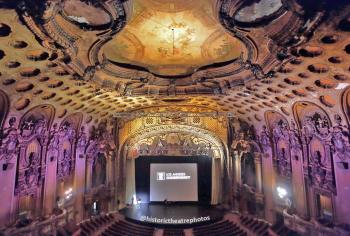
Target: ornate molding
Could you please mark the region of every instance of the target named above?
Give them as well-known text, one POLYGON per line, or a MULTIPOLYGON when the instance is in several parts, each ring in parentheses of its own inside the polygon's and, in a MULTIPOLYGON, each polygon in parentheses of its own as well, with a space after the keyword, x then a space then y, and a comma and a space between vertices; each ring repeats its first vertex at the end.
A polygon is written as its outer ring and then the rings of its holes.
POLYGON ((213 145, 211 147, 219 152, 218 158, 219 157, 224 159, 225 147, 222 141, 211 132, 207 130, 196 127, 184 125, 161 125, 155 126, 145 128, 137 131, 129 135, 128 139, 124 142, 124 150, 137 144, 138 141, 142 139, 146 139, 147 137, 174 132, 174 131, 182 133, 189 134, 195 137, 199 136, 203 139, 207 141, 213 145))

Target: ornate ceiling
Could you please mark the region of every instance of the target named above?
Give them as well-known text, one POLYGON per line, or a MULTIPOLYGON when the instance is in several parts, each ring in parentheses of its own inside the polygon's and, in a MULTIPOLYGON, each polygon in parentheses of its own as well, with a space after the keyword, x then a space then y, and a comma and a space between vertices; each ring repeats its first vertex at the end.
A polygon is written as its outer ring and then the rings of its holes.
POLYGON ((165 4, 160 1, 154 1, 134 0, 132 17, 121 32, 102 48, 103 52, 107 59, 113 62, 132 64, 143 67, 152 73, 162 75, 174 75, 172 76, 191 74, 199 68, 210 64, 232 60, 240 56, 241 53, 246 53, 243 42, 229 34, 215 18, 211 1, 205 0, 195 4, 191 1, 175 1, 165 4))
POLYGON ((6 93, 16 112, 22 114, 31 108, 41 104, 53 104, 57 109, 56 116, 63 118, 70 113, 78 111, 86 114, 85 121, 89 122, 111 117, 116 112, 141 111, 148 108, 163 110, 172 107, 188 110, 196 108, 227 112, 256 122, 264 120, 264 113, 269 110, 279 111, 288 117, 293 115, 292 105, 296 102, 309 101, 327 109, 339 110, 341 105, 340 96, 349 84, 349 7, 347 3, 338 8, 320 4, 307 8, 299 1, 258 0, 254 2, 235 0, 180 1, 134 0, 124 1, 111 0, 91 1, 70 0, 62 1, 0 1, 0 89, 6 93), (178 40, 173 54, 172 47, 167 44, 172 27, 178 40), (160 21, 164 22, 164 36, 160 21), (178 27, 178 37, 174 26, 178 27), (193 58, 187 55, 190 50, 193 58), (184 31, 190 32, 185 37, 184 31))

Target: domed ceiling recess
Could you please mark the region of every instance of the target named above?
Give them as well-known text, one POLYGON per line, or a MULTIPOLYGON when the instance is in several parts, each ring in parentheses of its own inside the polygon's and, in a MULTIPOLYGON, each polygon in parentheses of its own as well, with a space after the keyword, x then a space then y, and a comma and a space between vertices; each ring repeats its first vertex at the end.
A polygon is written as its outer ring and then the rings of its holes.
POLYGON ((113 62, 133 64, 146 68, 152 73, 162 75, 178 75, 191 74, 200 67, 214 63, 223 62, 235 59, 242 53, 246 51, 243 43, 238 39, 229 34, 215 18, 211 0, 192 1, 175 0, 169 1, 145 0, 135 0, 133 6, 133 12, 132 17, 123 30, 112 40, 105 45, 102 50, 107 59, 113 62))
POLYGON ((19 4, 15 4, 22 15, 23 21, 47 50, 59 54, 65 58, 60 64, 68 74, 72 74, 74 79, 90 83, 99 93, 110 92, 117 96, 171 95, 227 94, 230 89, 243 86, 251 81, 272 77, 274 73, 288 56, 289 49, 286 45, 294 35, 305 33, 300 29, 308 18, 303 16, 298 4, 294 1, 272 0, 241 1, 237 0, 206 0, 196 1, 174 0, 167 1, 157 0, 75 0, 47 1, 41 0, 37 2, 26 0, 19 4), (286 25, 292 25, 287 32, 286 25), (277 56, 281 51, 282 59, 277 56))

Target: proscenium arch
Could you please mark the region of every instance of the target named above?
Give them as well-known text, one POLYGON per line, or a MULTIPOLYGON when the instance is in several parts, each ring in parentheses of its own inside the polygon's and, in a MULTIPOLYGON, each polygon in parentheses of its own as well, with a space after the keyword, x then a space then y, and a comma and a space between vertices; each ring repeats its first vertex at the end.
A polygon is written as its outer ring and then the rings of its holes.
POLYGON ((176 133, 180 133, 189 134, 195 136, 195 137, 201 135, 200 137, 206 140, 213 145, 213 147, 217 148, 219 152, 219 158, 224 159, 225 156, 226 146, 216 135, 209 131, 201 128, 191 126, 183 125, 162 125, 150 127, 140 130, 129 136, 123 144, 120 150, 122 152, 119 154, 125 156, 127 150, 124 148, 134 146, 139 140, 154 136, 157 134, 176 133))
POLYGON ((213 144, 213 146, 218 148, 219 152, 219 158, 213 158, 212 171, 212 204, 217 204, 221 202, 223 197, 222 190, 223 183, 219 183, 221 182, 225 173, 224 168, 228 151, 227 146, 223 141, 210 131, 201 128, 185 125, 159 125, 157 126, 149 127, 137 131, 133 133, 123 142, 119 151, 120 163, 119 169, 122 177, 123 183, 118 183, 118 185, 122 186, 120 197, 122 198, 129 199, 135 192, 135 171, 134 166, 135 158, 128 158, 127 155, 128 147, 134 145, 138 140, 153 136, 159 133, 174 133, 172 132, 188 134, 202 138, 213 144))

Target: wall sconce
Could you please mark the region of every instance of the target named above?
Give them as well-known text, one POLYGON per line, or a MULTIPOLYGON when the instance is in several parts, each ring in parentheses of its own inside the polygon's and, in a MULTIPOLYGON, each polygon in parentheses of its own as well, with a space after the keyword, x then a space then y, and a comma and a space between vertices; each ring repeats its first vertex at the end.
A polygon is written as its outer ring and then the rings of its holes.
POLYGON ((279 198, 284 199, 286 197, 288 193, 286 189, 282 187, 278 186, 277 189, 277 193, 279 197, 279 198))
POLYGON ((69 189, 65 191, 65 199, 68 200, 72 197, 73 193, 72 195, 73 190, 74 189, 70 188, 69 189))

